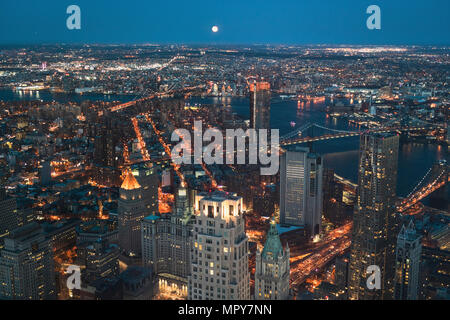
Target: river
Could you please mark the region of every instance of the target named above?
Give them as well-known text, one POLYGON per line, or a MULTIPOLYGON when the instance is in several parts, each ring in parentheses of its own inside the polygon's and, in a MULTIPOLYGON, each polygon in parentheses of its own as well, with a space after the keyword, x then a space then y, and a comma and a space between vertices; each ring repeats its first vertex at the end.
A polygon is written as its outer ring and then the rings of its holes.
MULTIPOLYGON (((281 136, 308 122, 313 122, 331 128, 346 130, 357 130, 344 119, 328 118, 323 110, 324 106, 330 102, 328 100, 308 103, 298 105, 297 101, 289 100, 274 99, 271 104, 271 128, 280 130, 281 136)), ((448 149, 435 144, 419 143, 401 143, 399 153, 398 179, 397 192, 398 196, 406 196, 437 160, 448 159, 448 149)), ((357 183, 359 137, 352 137, 343 139, 318 142, 313 143, 313 150, 323 155, 324 166, 335 170, 337 174, 357 183)), ((2 88, 0 92, 0 100, 8 101, 27 100, 35 100, 64 102, 71 101, 79 103, 86 100, 97 101, 117 101, 124 102, 132 100, 134 96, 124 95, 105 95, 96 93, 76 94, 67 94, 53 93, 49 91, 31 92, 20 92, 2 88)), ((191 104, 207 104, 219 108, 230 108, 235 113, 244 118, 249 119, 249 98, 221 98, 209 97, 205 98, 191 97, 187 102, 191 104)))

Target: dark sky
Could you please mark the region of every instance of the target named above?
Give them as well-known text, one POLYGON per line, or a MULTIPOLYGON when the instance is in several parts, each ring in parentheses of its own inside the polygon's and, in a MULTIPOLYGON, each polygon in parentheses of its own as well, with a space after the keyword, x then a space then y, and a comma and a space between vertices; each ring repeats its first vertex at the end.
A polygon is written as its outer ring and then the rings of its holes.
POLYGON ((0 44, 57 43, 172 43, 254 44, 259 43, 284 44, 431 44, 450 45, 450 0, 263 0, 209 0, 119 0, 0 0, 0 44), (66 8, 73 3, 81 7, 81 30, 67 30, 66 25, 66 8), (366 8, 374 3, 381 8, 381 30, 368 30, 366 26, 367 17, 366 8), (213 25, 219 26, 219 32, 214 34, 210 31, 213 25))

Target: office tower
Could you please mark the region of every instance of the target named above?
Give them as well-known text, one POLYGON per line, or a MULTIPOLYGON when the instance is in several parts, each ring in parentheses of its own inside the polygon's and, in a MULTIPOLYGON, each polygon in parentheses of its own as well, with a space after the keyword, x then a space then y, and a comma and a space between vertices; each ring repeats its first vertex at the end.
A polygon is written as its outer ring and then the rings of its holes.
POLYGON ((114 123, 111 115, 106 112, 102 119, 104 121, 96 130, 96 134, 94 144, 94 157, 93 161, 94 165, 94 181, 99 184, 109 187, 120 185, 120 173, 117 168, 119 163, 119 154, 116 149, 119 140, 118 135, 120 131, 116 123, 114 123))
POLYGON ((18 213, 17 202, 15 198, 9 197, 5 193, 3 188, 0 188, 0 249, 2 248, 4 240, 13 229, 19 227, 19 217, 18 213))
POLYGON ((119 242, 120 247, 124 256, 132 259, 141 257, 141 222, 145 215, 146 210, 142 194, 142 189, 131 171, 127 170, 125 177, 120 189, 120 196, 118 202, 118 220, 119 242))
POLYGON ((10 232, 9 236, 5 240, 4 247, 1 251, 0 262, 0 295, 3 299, 36 300, 51 299, 55 298, 55 274, 53 258, 53 253, 50 242, 46 237, 41 227, 37 223, 33 222, 10 232))
POLYGON ((440 247, 424 245, 422 248, 420 272, 420 299, 428 300, 441 299, 448 293, 450 286, 450 250, 440 247))
POLYGON ((51 166, 49 161, 44 161, 41 165, 39 169, 40 179, 40 183, 45 186, 46 185, 50 184, 51 180, 51 166))
POLYGON ((304 226, 309 236, 312 237, 321 233, 321 221, 323 200, 322 189, 322 166, 321 157, 314 153, 310 153, 308 148, 303 148, 297 147, 287 151, 281 156, 280 173, 280 223, 283 225, 304 226))
POLYGON ((41 226, 46 236, 50 241, 51 246, 53 251, 55 255, 64 254, 68 250, 70 250, 76 246, 77 242, 77 233, 76 229, 80 222, 77 220, 60 220, 62 221, 50 222, 45 222, 41 224, 41 226))
POLYGON ((236 300, 250 299, 250 280, 248 260, 248 240, 245 230, 245 223, 242 210, 242 198, 234 194, 217 191, 209 194, 199 194, 196 199, 196 219, 193 231, 193 238, 194 246, 191 258, 191 271, 188 286, 190 300, 221 300, 225 299, 236 300))
POLYGON ((283 249, 276 226, 275 221, 272 219, 263 250, 259 248, 256 254, 255 288, 255 300, 285 300, 289 298, 290 252, 288 245, 283 249))
POLYGON ((99 238, 98 240, 91 242, 83 242, 77 244, 77 265, 83 266, 82 278, 82 282, 91 284, 98 279, 103 278, 113 278, 119 275, 119 257, 120 251, 117 245, 109 243, 108 240, 99 238))
POLYGON ((255 82, 250 85, 250 128, 259 129, 270 129, 270 100, 271 96, 270 89, 270 84, 267 82, 255 82))
POLYGON ((347 205, 343 202, 344 186, 343 184, 336 181, 334 175, 334 169, 324 169, 323 174, 323 214, 326 219, 331 222, 336 224, 340 224, 344 222, 348 219, 347 210, 347 205))
POLYGON ((175 207, 172 213, 162 214, 160 216, 152 215, 145 217, 142 223, 142 256, 144 265, 150 266, 157 277, 160 290, 162 290, 166 287, 176 287, 183 295, 187 296, 187 280, 190 273, 190 257, 192 245, 192 230, 195 217, 193 213, 193 201, 190 201, 188 191, 185 187, 180 187, 177 192, 175 200, 175 207))
POLYGON ((395 208, 396 194, 397 167, 399 140, 399 135, 374 133, 376 134, 363 134, 360 139, 358 186, 358 198, 355 207, 349 271, 349 298, 365 300, 374 299, 392 299, 395 261, 395 251, 396 235, 398 234, 395 208), (381 289, 367 289, 367 268, 372 265, 377 265, 381 271, 381 289))
POLYGON ((78 238, 77 239, 78 242, 89 241, 95 241, 99 238, 106 239, 111 243, 117 243, 119 242, 117 221, 110 219, 112 220, 97 220, 83 221, 78 228, 77 231, 78 238))
POLYGON ((337 257, 335 264, 335 281, 334 281, 337 287, 341 290, 347 291, 348 281, 349 260, 347 256, 344 257, 338 258, 337 257))
POLYGON ((407 227, 403 225, 397 239, 396 255, 395 288, 395 300, 418 300, 419 280, 419 271, 421 252, 421 236, 417 234, 412 220, 411 219, 407 227))
POLYGON ((32 222, 36 220, 36 214, 33 208, 34 204, 35 204, 34 200, 27 198, 19 197, 21 198, 16 198, 17 209, 18 217, 18 225, 19 227, 32 222))
POLYGON ((144 202, 146 209, 146 214, 153 215, 158 214, 158 197, 159 177, 158 173, 155 167, 151 164, 144 164, 133 170, 133 174, 142 188, 142 194, 144 202))

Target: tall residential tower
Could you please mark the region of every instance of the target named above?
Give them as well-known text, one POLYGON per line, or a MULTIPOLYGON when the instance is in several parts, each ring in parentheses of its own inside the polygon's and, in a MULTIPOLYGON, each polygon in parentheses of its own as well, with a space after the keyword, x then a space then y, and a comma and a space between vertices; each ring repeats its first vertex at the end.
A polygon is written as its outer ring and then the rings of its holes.
POLYGON ((178 287, 179 291, 185 296, 187 295, 187 282, 191 269, 190 265, 192 244, 192 229, 195 218, 193 211, 193 202, 190 198, 191 190, 181 187, 177 190, 175 207, 172 213, 146 216, 142 222, 142 256, 144 265, 151 266, 153 271, 158 277, 159 288, 162 289, 167 286, 178 287))
POLYGON ((234 194, 217 191, 210 194, 198 194, 195 205, 197 210, 193 233, 193 247, 191 262, 191 273, 188 284, 189 299, 194 300, 245 300, 250 299, 250 276, 248 268, 248 238, 245 232, 245 223, 243 215, 243 198, 234 194))
POLYGON ((145 215, 146 210, 141 187, 131 172, 132 171, 127 171, 123 182, 120 189, 120 196, 118 202, 118 221, 119 243, 124 258, 130 258, 129 262, 141 256, 141 222, 145 215))
POLYGON ((412 219, 406 227, 403 225, 397 239, 395 271, 395 289, 394 291, 396 300, 418 300, 419 282, 419 270, 421 255, 421 236, 416 232, 413 221, 412 219))
POLYGON ((362 134, 360 141, 358 191, 357 201, 355 208, 349 270, 349 298, 365 300, 376 299, 393 299, 396 236, 398 233, 395 207, 399 140, 399 136, 395 134, 386 134, 376 133, 374 134, 362 134), (378 266, 381 271, 381 289, 368 289, 367 284, 367 268, 372 265, 378 266))
POLYGON ((271 96, 270 89, 270 84, 267 82, 255 82, 250 85, 250 127, 254 129, 270 129, 270 100, 271 96))
POLYGON ((11 231, 5 240, 4 247, 0 253, 0 299, 19 300, 39 300, 52 299, 56 298, 55 271, 52 246, 40 225, 35 222, 33 222, 24 226, 11 231))
POLYGON ((146 208, 146 214, 155 215, 159 213, 158 206, 158 198, 159 176, 156 167, 151 164, 145 164, 138 166, 134 171, 133 169, 133 174, 142 188, 142 193, 144 204, 146 208))

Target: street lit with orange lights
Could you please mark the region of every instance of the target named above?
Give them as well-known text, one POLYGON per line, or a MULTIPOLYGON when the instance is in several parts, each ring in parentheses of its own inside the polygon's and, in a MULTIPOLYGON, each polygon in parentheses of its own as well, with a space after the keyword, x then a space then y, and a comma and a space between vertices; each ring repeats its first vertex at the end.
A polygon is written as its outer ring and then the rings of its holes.
POLYGON ((142 137, 139 127, 138 121, 136 117, 133 117, 132 120, 133 127, 139 144, 139 148, 141 152, 143 160, 145 161, 149 161, 150 160, 150 156, 147 150, 145 142, 143 138, 142 137))
MULTIPOLYGON (((317 242, 307 242, 300 240, 298 230, 289 231, 280 235, 282 242, 289 244, 290 252, 290 284, 292 289, 296 292, 299 286, 303 284, 308 278, 319 272, 323 271, 325 267, 337 257, 345 253, 350 247, 351 241, 352 222, 349 222, 324 234, 322 239, 317 242)), ((246 217, 247 231, 250 240, 256 242, 260 245, 264 244, 266 231, 268 224, 268 220, 249 215, 246 217)), ((250 269, 253 274, 255 261, 254 257, 250 259, 250 269)))
MULTIPOLYGON (((160 130, 158 130, 155 123, 148 114, 145 114, 145 117, 148 122, 152 125, 154 131, 158 137, 158 139, 160 143, 163 147, 167 155, 171 158, 171 149, 169 145, 164 141, 164 139, 160 130)), ((171 164, 179 178, 182 184, 185 185, 185 180, 184 176, 181 171, 180 166, 176 164, 171 161, 171 164)))

